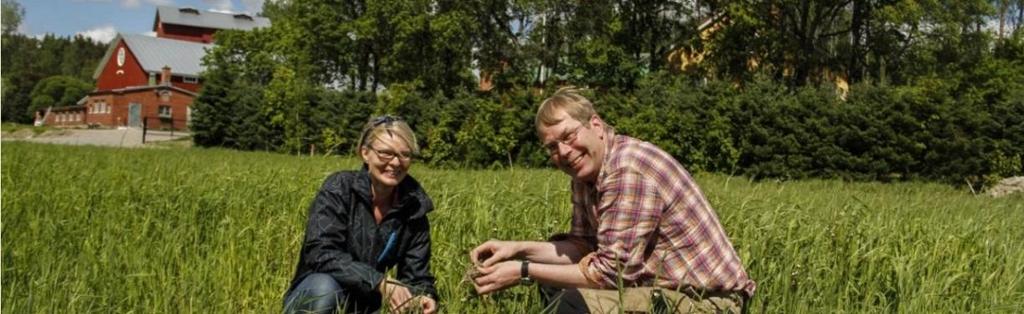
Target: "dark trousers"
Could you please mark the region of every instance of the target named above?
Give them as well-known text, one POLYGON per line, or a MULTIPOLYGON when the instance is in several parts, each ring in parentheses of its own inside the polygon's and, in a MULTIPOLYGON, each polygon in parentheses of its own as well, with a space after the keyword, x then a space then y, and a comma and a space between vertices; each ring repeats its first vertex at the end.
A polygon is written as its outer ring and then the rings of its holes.
POLYGON ((309 313, 326 314, 339 312, 346 313, 377 313, 381 305, 381 298, 379 294, 373 293, 368 295, 359 293, 349 292, 339 285, 337 281, 329 275, 321 273, 314 273, 304 278, 284 299, 284 314, 290 314, 294 313, 301 314, 309 313))
POLYGON ((672 313, 747 313, 747 299, 737 292, 713 292, 701 294, 689 294, 682 292, 649 287, 641 287, 627 288, 623 290, 603 289, 562 289, 539 285, 539 290, 542 301, 545 306, 543 313, 651 313, 655 314, 672 313))
POLYGON ((590 313, 589 309, 584 299, 577 289, 564 289, 538 284, 538 288, 541 300, 545 307, 543 313, 555 313, 559 314, 580 313, 590 313))

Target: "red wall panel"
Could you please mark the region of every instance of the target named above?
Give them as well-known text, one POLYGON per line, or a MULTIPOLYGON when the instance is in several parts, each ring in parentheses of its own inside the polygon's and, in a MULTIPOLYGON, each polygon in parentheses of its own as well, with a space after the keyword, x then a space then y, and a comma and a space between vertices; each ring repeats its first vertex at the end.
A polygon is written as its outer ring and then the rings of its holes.
POLYGON ((117 42, 117 46, 111 55, 97 80, 96 86, 97 90, 103 90, 128 87, 131 86, 143 86, 148 84, 148 76, 143 70, 139 62, 123 40, 117 42), (118 66, 117 61, 118 50, 124 48, 125 50, 125 60, 123 66, 118 66))

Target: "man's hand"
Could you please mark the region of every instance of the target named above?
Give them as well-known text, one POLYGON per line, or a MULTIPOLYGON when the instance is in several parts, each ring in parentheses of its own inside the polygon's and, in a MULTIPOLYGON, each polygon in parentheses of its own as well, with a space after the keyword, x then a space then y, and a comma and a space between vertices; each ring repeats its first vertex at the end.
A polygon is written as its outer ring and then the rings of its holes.
POLYGON ((488 267, 496 263, 508 260, 516 257, 516 255, 520 253, 517 243, 512 241, 506 241, 490 240, 473 249, 470 254, 470 258, 474 265, 477 265, 483 267, 488 267))
POLYGON ((416 298, 422 309, 424 314, 433 314, 437 312, 437 306, 436 301, 431 298, 427 296, 420 296, 416 298))
POLYGON ((482 295, 505 289, 518 283, 521 276, 521 262, 517 261, 504 261, 491 266, 486 266, 479 268, 480 275, 473 280, 475 289, 478 295, 482 295))

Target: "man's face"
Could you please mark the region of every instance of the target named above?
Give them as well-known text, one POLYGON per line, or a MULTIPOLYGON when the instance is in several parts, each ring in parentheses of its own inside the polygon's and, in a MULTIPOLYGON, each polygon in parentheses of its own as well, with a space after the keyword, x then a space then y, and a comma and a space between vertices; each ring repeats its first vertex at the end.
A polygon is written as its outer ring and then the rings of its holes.
POLYGON ((561 170, 577 180, 592 183, 596 181, 606 149, 604 122, 595 115, 582 123, 574 119, 563 110, 557 110, 554 117, 559 123, 539 127, 539 134, 542 144, 546 148, 553 163, 561 170))

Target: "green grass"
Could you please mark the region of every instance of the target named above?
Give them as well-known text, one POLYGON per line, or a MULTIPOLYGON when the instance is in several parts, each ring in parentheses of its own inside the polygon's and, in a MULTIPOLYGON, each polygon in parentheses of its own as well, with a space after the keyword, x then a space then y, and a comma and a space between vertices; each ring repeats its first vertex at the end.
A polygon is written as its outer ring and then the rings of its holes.
MULTIPOLYGON (((293 273, 302 236, 307 206, 323 179, 332 171, 357 168, 355 159, 331 157, 299 157, 275 154, 198 149, 139 150, 4 142, 2 158, 2 311, 6 313, 65 312, 207 313, 212 312, 274 313, 280 311, 281 297, 293 273)), ((750 307, 753 313, 888 312, 915 313, 970 312, 1017 312, 1024 306, 1024 196, 992 199, 936 184, 845 183, 837 181, 759 182, 713 174, 701 174, 696 177, 714 206, 750 274, 760 285, 750 307)), ((490 238, 540 240, 567 229, 570 212, 566 176, 549 169, 518 169, 485 171, 437 170, 416 164, 412 171, 436 201, 436 211, 431 214, 434 240, 434 268, 446 313, 530 313, 540 311, 536 291, 518 286, 489 297, 463 300, 469 288, 459 285, 470 248, 490 238)))
MULTIPOLYGON (((29 125, 6 122, 4 123, 0 123, 0 132, 7 133, 4 135, 13 135, 17 132, 23 130, 31 130, 32 135, 39 135, 51 131, 59 131, 59 129, 55 129, 50 127, 44 126, 37 126, 29 125)), ((29 134, 25 134, 26 137, 29 134)))

